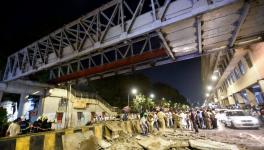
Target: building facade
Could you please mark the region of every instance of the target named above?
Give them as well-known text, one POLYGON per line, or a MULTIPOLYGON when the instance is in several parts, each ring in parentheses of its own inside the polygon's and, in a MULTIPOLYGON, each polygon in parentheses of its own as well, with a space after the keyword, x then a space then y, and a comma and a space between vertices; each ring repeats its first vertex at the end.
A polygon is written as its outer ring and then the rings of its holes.
POLYGON ((0 82, 0 106, 7 110, 8 117, 8 121, 12 121, 19 117, 23 116, 31 123, 37 120, 38 116, 47 116, 50 121, 54 121, 55 129, 83 126, 87 124, 87 122, 93 121, 97 117, 106 118, 112 117, 117 115, 117 108, 111 106, 99 96, 95 94, 88 93, 83 91, 77 91, 71 88, 69 89, 57 88, 53 85, 46 84, 25 80, 15 80, 17 81, 5 82, 0 82))
POLYGON ((241 107, 250 106, 256 106, 264 104, 263 91, 264 93, 264 42, 260 42, 244 47, 234 49, 230 51, 223 51, 207 56, 202 57, 202 71, 203 81, 205 88, 206 94, 206 98, 207 102, 211 102, 216 103, 222 106, 232 106, 236 105, 241 107))

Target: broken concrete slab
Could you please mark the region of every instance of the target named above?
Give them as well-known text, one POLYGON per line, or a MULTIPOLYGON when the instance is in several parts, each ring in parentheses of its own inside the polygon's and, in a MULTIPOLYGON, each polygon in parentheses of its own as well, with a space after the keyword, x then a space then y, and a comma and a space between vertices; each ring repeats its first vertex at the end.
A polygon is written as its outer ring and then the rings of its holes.
POLYGON ((86 150, 84 149, 96 150, 96 148, 98 144, 97 138, 94 136, 93 132, 91 132, 87 131, 89 132, 80 133, 66 134, 62 136, 63 145, 63 149, 66 150, 86 150))
POLYGON ((110 147, 111 145, 112 144, 104 140, 103 139, 100 143, 99 141, 99 146, 104 149, 106 149, 110 147))
POLYGON ((110 141, 111 140, 119 138, 119 133, 124 131, 121 130, 123 129, 119 127, 117 122, 107 122, 105 125, 104 129, 105 129, 104 133, 104 137, 108 140, 110 141))
POLYGON ((159 137, 154 137, 150 136, 150 137, 143 138, 143 139, 138 141, 139 145, 140 145, 146 149, 149 150, 166 150, 170 148, 170 143, 171 145, 170 141, 165 140, 159 137))
POLYGON ((171 140, 170 143, 170 148, 182 148, 189 147, 189 140, 184 140, 179 139, 175 140, 171 140))
POLYGON ((228 144, 214 141, 210 140, 207 140, 197 139, 195 140, 189 140, 189 143, 192 148, 194 148, 202 150, 239 150, 237 146, 235 145, 228 144))

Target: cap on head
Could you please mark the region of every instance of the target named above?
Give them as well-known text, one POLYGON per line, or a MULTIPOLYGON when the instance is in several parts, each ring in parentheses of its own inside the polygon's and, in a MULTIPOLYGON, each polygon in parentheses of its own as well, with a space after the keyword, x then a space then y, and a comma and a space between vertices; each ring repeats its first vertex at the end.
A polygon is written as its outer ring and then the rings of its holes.
POLYGON ((36 119, 38 120, 42 120, 41 116, 40 116, 36 119))
POLYGON ((43 116, 42 119, 42 121, 47 120, 48 120, 48 117, 47 116, 43 116))

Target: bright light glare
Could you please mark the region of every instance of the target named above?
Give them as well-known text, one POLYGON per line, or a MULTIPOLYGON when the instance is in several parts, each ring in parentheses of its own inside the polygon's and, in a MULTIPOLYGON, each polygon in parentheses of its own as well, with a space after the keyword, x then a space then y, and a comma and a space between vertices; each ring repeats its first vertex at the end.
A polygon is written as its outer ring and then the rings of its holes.
POLYGON ((219 78, 215 75, 212 75, 211 79, 214 81, 215 81, 219 78))
POLYGON ((152 92, 150 95, 150 98, 154 98, 155 96, 152 92))
POLYGON ((138 90, 137 92, 137 89, 134 88, 131 90, 132 94, 135 94, 133 95, 137 94, 138 90))
POLYGON ((41 91, 37 91, 33 93, 34 95, 39 93, 41 91))
POLYGON ((209 93, 206 93, 206 97, 209 97, 209 93))
POLYGON ((212 86, 207 86, 207 90, 211 91, 212 90, 212 86))
POLYGON ((49 93, 52 93, 53 91, 53 89, 51 89, 50 88, 49 93))

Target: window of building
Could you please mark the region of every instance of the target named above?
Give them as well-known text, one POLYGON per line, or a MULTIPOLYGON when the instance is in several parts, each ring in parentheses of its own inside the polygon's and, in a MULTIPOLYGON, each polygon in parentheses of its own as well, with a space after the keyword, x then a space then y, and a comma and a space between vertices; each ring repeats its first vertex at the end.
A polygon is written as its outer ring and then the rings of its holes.
POLYGON ((245 58, 246 61, 249 68, 253 67, 251 66, 253 65, 249 55, 249 53, 247 53, 244 58, 245 58))
POLYGON ((232 85, 233 83, 233 81, 231 77, 231 73, 229 76, 229 80, 232 85))
POLYGON ((234 70, 235 74, 237 79, 239 79, 241 75, 240 71, 237 66, 234 70))
POLYGON ((82 121, 80 120, 84 117, 83 112, 77 112, 77 117, 78 121, 82 121))
POLYGON ((228 50, 229 59, 230 58, 232 58, 234 54, 234 50, 232 49, 228 50))
POLYGON ((224 85, 224 91, 225 89, 225 92, 228 87, 227 80, 225 80, 224 85))
POLYGON ((238 65, 239 65, 240 72, 243 74, 247 73, 246 72, 245 67, 242 61, 240 61, 238 65))
POLYGON ((230 83, 228 78, 227 77, 226 84, 227 82, 227 87, 229 87, 230 83))
POLYGON ((231 72, 231 74, 230 74, 233 81, 234 83, 236 81, 236 77, 234 73, 235 72, 231 72))

